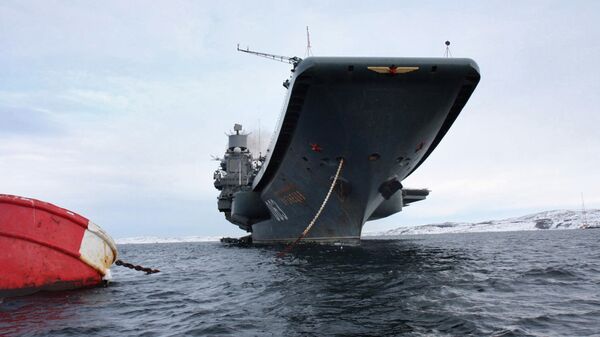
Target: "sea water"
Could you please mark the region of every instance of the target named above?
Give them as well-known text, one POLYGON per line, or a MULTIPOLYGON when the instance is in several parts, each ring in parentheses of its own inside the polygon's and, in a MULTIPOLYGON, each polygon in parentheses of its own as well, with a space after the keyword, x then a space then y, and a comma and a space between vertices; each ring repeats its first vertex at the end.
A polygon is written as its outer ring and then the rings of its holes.
POLYGON ((507 336, 533 335, 540 336, 583 336, 600 334, 600 230, 566 230, 562 231, 544 231, 407 236, 364 240, 360 247, 299 246, 281 260, 275 256, 282 247, 237 247, 214 242, 119 245, 120 259, 162 270, 159 274, 147 275, 120 267, 113 267, 113 281, 108 287, 52 293, 41 293, 24 297, 4 299, 0 305, 0 336, 183 336, 187 335, 278 336, 397 336, 432 336, 484 335, 507 336))

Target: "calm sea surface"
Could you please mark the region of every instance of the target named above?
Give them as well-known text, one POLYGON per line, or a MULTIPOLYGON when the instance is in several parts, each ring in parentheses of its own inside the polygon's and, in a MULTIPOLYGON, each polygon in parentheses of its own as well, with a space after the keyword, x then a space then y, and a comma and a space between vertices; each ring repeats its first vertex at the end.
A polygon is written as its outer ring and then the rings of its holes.
POLYGON ((196 243, 125 245, 119 246, 122 259, 162 270, 159 274, 149 275, 113 266, 114 281, 109 287, 5 299, 0 304, 0 336, 165 336, 202 335, 266 336, 333 335, 382 336, 386 335, 431 336, 489 335, 500 336, 534 335, 539 336, 600 336, 600 230, 549 231, 414 236, 380 240, 365 240, 361 247, 300 247, 282 260, 275 258, 278 248, 243 248, 215 243, 196 243))

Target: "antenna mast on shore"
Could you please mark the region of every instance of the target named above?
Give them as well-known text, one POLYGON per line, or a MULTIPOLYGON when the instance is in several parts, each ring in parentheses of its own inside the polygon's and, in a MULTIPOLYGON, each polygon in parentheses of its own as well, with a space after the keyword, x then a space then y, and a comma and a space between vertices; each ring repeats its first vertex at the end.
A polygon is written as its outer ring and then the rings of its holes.
POLYGON ((586 216, 586 212, 584 200, 583 193, 581 193, 582 209, 582 223, 581 228, 587 228, 588 226, 586 216))

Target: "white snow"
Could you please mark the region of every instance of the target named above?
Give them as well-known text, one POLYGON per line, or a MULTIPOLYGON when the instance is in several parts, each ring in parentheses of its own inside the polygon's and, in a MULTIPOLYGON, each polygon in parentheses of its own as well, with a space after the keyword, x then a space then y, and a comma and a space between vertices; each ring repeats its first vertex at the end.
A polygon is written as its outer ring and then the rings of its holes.
POLYGON ((140 237, 135 237, 116 239, 116 244, 136 244, 159 243, 169 243, 192 242, 208 242, 219 241, 221 237, 213 236, 196 236, 174 237, 163 237, 145 236, 140 237))
MULTIPOLYGON (((443 223, 401 227, 387 231, 364 233, 363 236, 388 236, 405 235, 428 234, 460 233, 481 232, 492 232, 515 231, 538 230, 577 229, 581 228, 583 221, 582 211, 562 210, 552 210, 518 217, 499 220, 492 220, 475 223, 459 222, 461 223, 451 222, 443 223)), ((592 210, 587 210, 585 216, 586 223, 590 226, 600 226, 600 209, 594 209, 592 210)))

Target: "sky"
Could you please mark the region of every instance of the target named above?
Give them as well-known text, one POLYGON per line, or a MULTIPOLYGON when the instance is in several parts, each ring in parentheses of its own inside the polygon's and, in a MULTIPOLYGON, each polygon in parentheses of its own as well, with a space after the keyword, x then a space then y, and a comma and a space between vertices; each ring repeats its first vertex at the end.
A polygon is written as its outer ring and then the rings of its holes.
POLYGON ((320 56, 372 56, 443 57, 445 40, 450 40, 452 56, 473 58, 482 72, 480 84, 446 137, 423 165, 402 184, 407 187, 431 189, 428 199, 405 208, 401 213, 365 225, 364 231, 376 231, 411 225, 450 221, 481 221, 552 209, 581 209, 581 192, 588 208, 600 208, 600 67, 600 1, 385 1, 377 2, 351 1, 208 1, 4 1, 0 2, 0 193, 20 195, 48 201, 86 216, 117 238, 136 236, 237 236, 245 234, 218 213, 212 175, 218 164, 210 156, 223 154, 227 140, 225 133, 237 122, 252 130, 274 130, 286 92, 281 84, 289 75, 290 66, 236 52, 236 44, 275 54, 305 56, 305 26, 310 26, 313 54, 320 56))

